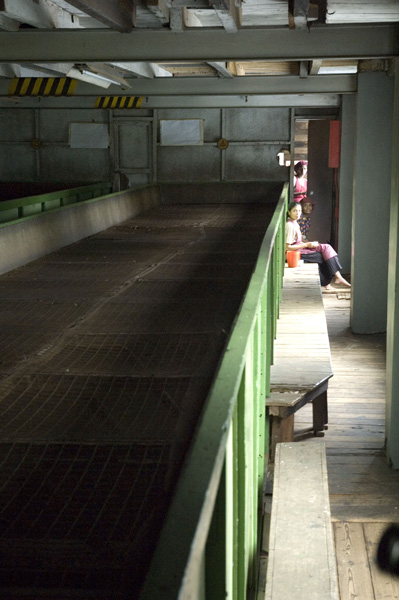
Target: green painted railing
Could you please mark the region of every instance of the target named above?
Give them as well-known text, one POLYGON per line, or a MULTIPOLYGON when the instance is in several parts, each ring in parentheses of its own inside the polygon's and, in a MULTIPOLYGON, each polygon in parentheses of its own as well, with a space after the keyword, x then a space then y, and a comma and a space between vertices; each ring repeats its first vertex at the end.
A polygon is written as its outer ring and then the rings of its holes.
POLYGON ((140 600, 192 600, 196 599, 205 600, 252 600, 256 596, 262 510, 263 483, 269 444, 265 399, 270 390, 270 373, 283 278, 285 249, 285 222, 287 191, 286 185, 260 249, 259 258, 217 374, 209 394, 206 405, 168 513, 140 600))
POLYGON ((0 202, 0 226, 6 225, 41 215, 45 212, 52 211, 67 206, 102 196, 112 192, 112 184, 108 182, 101 182, 85 186, 77 187, 43 194, 4 201, 0 202))

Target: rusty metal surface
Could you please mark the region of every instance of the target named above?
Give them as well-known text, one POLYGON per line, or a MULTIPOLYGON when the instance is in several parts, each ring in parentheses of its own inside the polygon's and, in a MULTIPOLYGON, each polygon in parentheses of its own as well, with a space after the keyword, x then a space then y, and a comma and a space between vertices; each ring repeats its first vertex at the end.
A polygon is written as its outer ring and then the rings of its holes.
POLYGON ((163 206, 0 277, 0 291, 2 298, 0 358, 0 519, 0 597, 16 598, 24 587, 24 599, 47 594, 52 600, 79 597, 116 600, 135 597, 140 587, 171 494, 229 332, 249 280, 260 245, 275 205, 163 206))

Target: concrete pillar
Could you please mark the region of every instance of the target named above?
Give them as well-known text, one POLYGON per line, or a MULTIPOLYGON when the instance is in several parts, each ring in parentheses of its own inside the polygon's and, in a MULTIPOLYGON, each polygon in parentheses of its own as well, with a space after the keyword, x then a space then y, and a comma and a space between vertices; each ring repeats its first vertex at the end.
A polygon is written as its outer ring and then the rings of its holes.
POLYGON ((351 274, 352 280, 351 325, 354 333, 368 334, 386 331, 387 307, 388 251, 391 182, 391 165, 394 91, 394 78, 384 73, 373 72, 358 74, 356 142, 354 162, 354 183, 352 225, 352 261, 351 274))
POLYGON ((399 372, 398 368, 399 362, 399 238, 399 102, 399 61, 396 59, 395 76, 395 98, 393 128, 392 173, 392 182, 390 214, 388 285, 388 299, 387 308, 388 312, 387 327, 387 375, 386 379, 387 389, 386 418, 387 452, 387 458, 394 468, 399 469, 399 372))
POLYGON ((341 155, 339 173, 339 213, 338 236, 338 254, 343 268, 342 272, 346 274, 350 274, 351 264, 351 244, 352 222, 353 180, 355 148, 356 124, 356 95, 352 94, 342 95, 341 124, 341 155))

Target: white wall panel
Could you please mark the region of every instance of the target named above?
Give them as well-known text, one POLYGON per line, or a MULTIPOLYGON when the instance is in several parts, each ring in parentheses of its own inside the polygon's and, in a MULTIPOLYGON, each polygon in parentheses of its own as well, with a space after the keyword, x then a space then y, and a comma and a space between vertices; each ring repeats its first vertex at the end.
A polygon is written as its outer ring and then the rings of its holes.
MULTIPOLYGON (((221 109, 185 109, 173 110, 171 109, 167 110, 158 110, 158 119, 202 119, 204 127, 203 133, 205 142, 217 141, 221 136, 221 109)), ((159 139, 159 131, 158 133, 158 141, 159 139)))

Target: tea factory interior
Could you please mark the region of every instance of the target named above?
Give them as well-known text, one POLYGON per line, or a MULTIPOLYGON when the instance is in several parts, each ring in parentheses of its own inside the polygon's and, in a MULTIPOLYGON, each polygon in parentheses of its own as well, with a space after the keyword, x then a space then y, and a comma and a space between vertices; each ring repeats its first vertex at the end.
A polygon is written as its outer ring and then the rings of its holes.
POLYGON ((0 225, 2 321, 0 399, 0 472, 1 476, 0 597, 7 599, 183 600, 320 598, 378 600, 378 586, 399 594, 394 576, 378 574, 373 559, 359 560, 379 540, 382 526, 397 521, 399 450, 399 259, 399 4, 394 0, 344 2, 338 0, 0 0, 0 225), (293 168, 298 159, 308 163, 308 195, 313 199, 312 232, 335 247, 352 290, 342 297, 322 294, 315 264, 291 269, 285 263, 286 203, 292 199, 293 168), (374 486, 360 508, 353 480, 374 486), (341 540, 356 540, 363 535, 355 559, 341 540), (335 416, 352 431, 336 433, 335 416), (312 517, 323 523, 308 539, 312 517), (308 506, 314 496, 320 509, 316 516, 308 506), (366 428, 369 436, 357 444, 357 435, 366 428), (366 562, 370 585, 359 565, 366 562), (297 435, 309 423, 311 434, 297 435), (306 540, 308 553, 296 552, 306 540), (297 322, 306 323, 295 337, 297 322), (370 432, 382 434, 377 444, 370 432))

